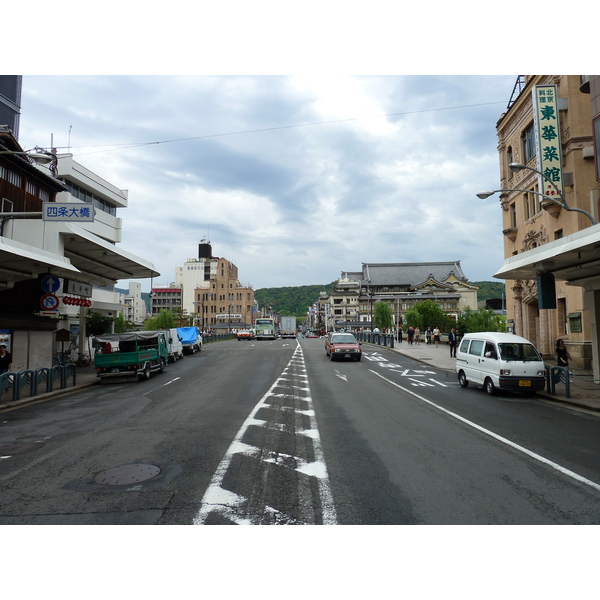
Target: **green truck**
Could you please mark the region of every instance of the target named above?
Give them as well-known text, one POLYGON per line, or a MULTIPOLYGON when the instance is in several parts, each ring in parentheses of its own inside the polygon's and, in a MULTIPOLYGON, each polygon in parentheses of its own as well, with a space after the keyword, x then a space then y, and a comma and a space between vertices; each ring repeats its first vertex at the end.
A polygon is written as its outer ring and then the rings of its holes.
POLYGON ((163 372, 168 362, 169 342, 166 331, 141 331, 127 333, 104 335, 96 337, 95 342, 96 350, 94 358, 94 365, 98 376, 102 382, 108 380, 126 378, 149 379, 152 372, 163 372))

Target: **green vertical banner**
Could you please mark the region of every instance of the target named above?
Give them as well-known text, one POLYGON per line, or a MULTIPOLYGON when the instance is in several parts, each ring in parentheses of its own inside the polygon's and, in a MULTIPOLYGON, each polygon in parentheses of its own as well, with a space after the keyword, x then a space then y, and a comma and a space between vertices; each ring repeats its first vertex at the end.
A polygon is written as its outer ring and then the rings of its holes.
POLYGON ((563 185, 562 148, 560 133, 560 127, 556 85, 534 86, 532 91, 536 146, 538 161, 538 168, 546 177, 540 177, 539 186, 540 192, 551 197, 555 197, 559 200, 564 190, 563 185))

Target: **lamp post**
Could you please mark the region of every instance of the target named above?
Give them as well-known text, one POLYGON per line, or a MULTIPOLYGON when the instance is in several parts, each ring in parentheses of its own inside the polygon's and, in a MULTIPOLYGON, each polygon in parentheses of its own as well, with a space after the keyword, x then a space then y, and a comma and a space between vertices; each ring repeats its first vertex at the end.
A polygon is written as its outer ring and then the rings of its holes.
POLYGON ((485 199, 494 194, 500 192, 517 192, 532 193, 540 196, 545 200, 554 203, 568 211, 578 212, 582 213, 588 217, 594 226, 598 223, 592 215, 583 209, 569 207, 563 194, 553 181, 540 171, 520 163, 510 163, 509 167, 514 171, 518 171, 524 169, 530 170, 540 175, 550 182, 556 191, 561 200, 558 200, 549 195, 531 190, 515 189, 511 189, 505 188, 497 190, 481 192, 476 194, 478 198, 485 199))
POLYGON ((55 178, 57 175, 57 169, 58 159, 55 153, 36 146, 33 150, 25 151, 22 152, 6 150, 0 150, 0 155, 18 155, 26 157, 42 165, 48 165, 51 172, 55 178))

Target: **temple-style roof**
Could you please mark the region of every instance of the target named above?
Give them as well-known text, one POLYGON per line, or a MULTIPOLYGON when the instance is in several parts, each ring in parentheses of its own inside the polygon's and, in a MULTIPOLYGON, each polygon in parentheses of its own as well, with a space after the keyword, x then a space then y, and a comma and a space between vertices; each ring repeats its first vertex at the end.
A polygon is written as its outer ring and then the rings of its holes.
POLYGON ((453 283, 464 283, 468 281, 461 268, 459 261, 443 262, 401 263, 362 263, 362 280, 368 285, 376 286, 399 285, 415 286, 431 280, 442 282, 451 279, 453 283))

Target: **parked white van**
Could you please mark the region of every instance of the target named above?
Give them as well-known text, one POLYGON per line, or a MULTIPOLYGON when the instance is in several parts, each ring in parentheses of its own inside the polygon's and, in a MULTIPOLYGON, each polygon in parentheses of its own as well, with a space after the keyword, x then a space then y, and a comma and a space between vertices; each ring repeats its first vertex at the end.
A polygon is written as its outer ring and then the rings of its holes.
POLYGON ((497 389, 532 393, 545 387, 545 366, 541 356, 533 344, 524 338, 510 333, 482 332, 466 334, 461 340, 456 356, 456 369, 460 386, 464 388, 471 382, 478 385, 482 385, 488 394, 493 395, 497 389))
POLYGON ((178 333, 178 328, 174 328, 166 330, 166 336, 168 348, 168 356, 170 361, 174 362, 178 359, 184 357, 183 346, 181 339, 178 333))

